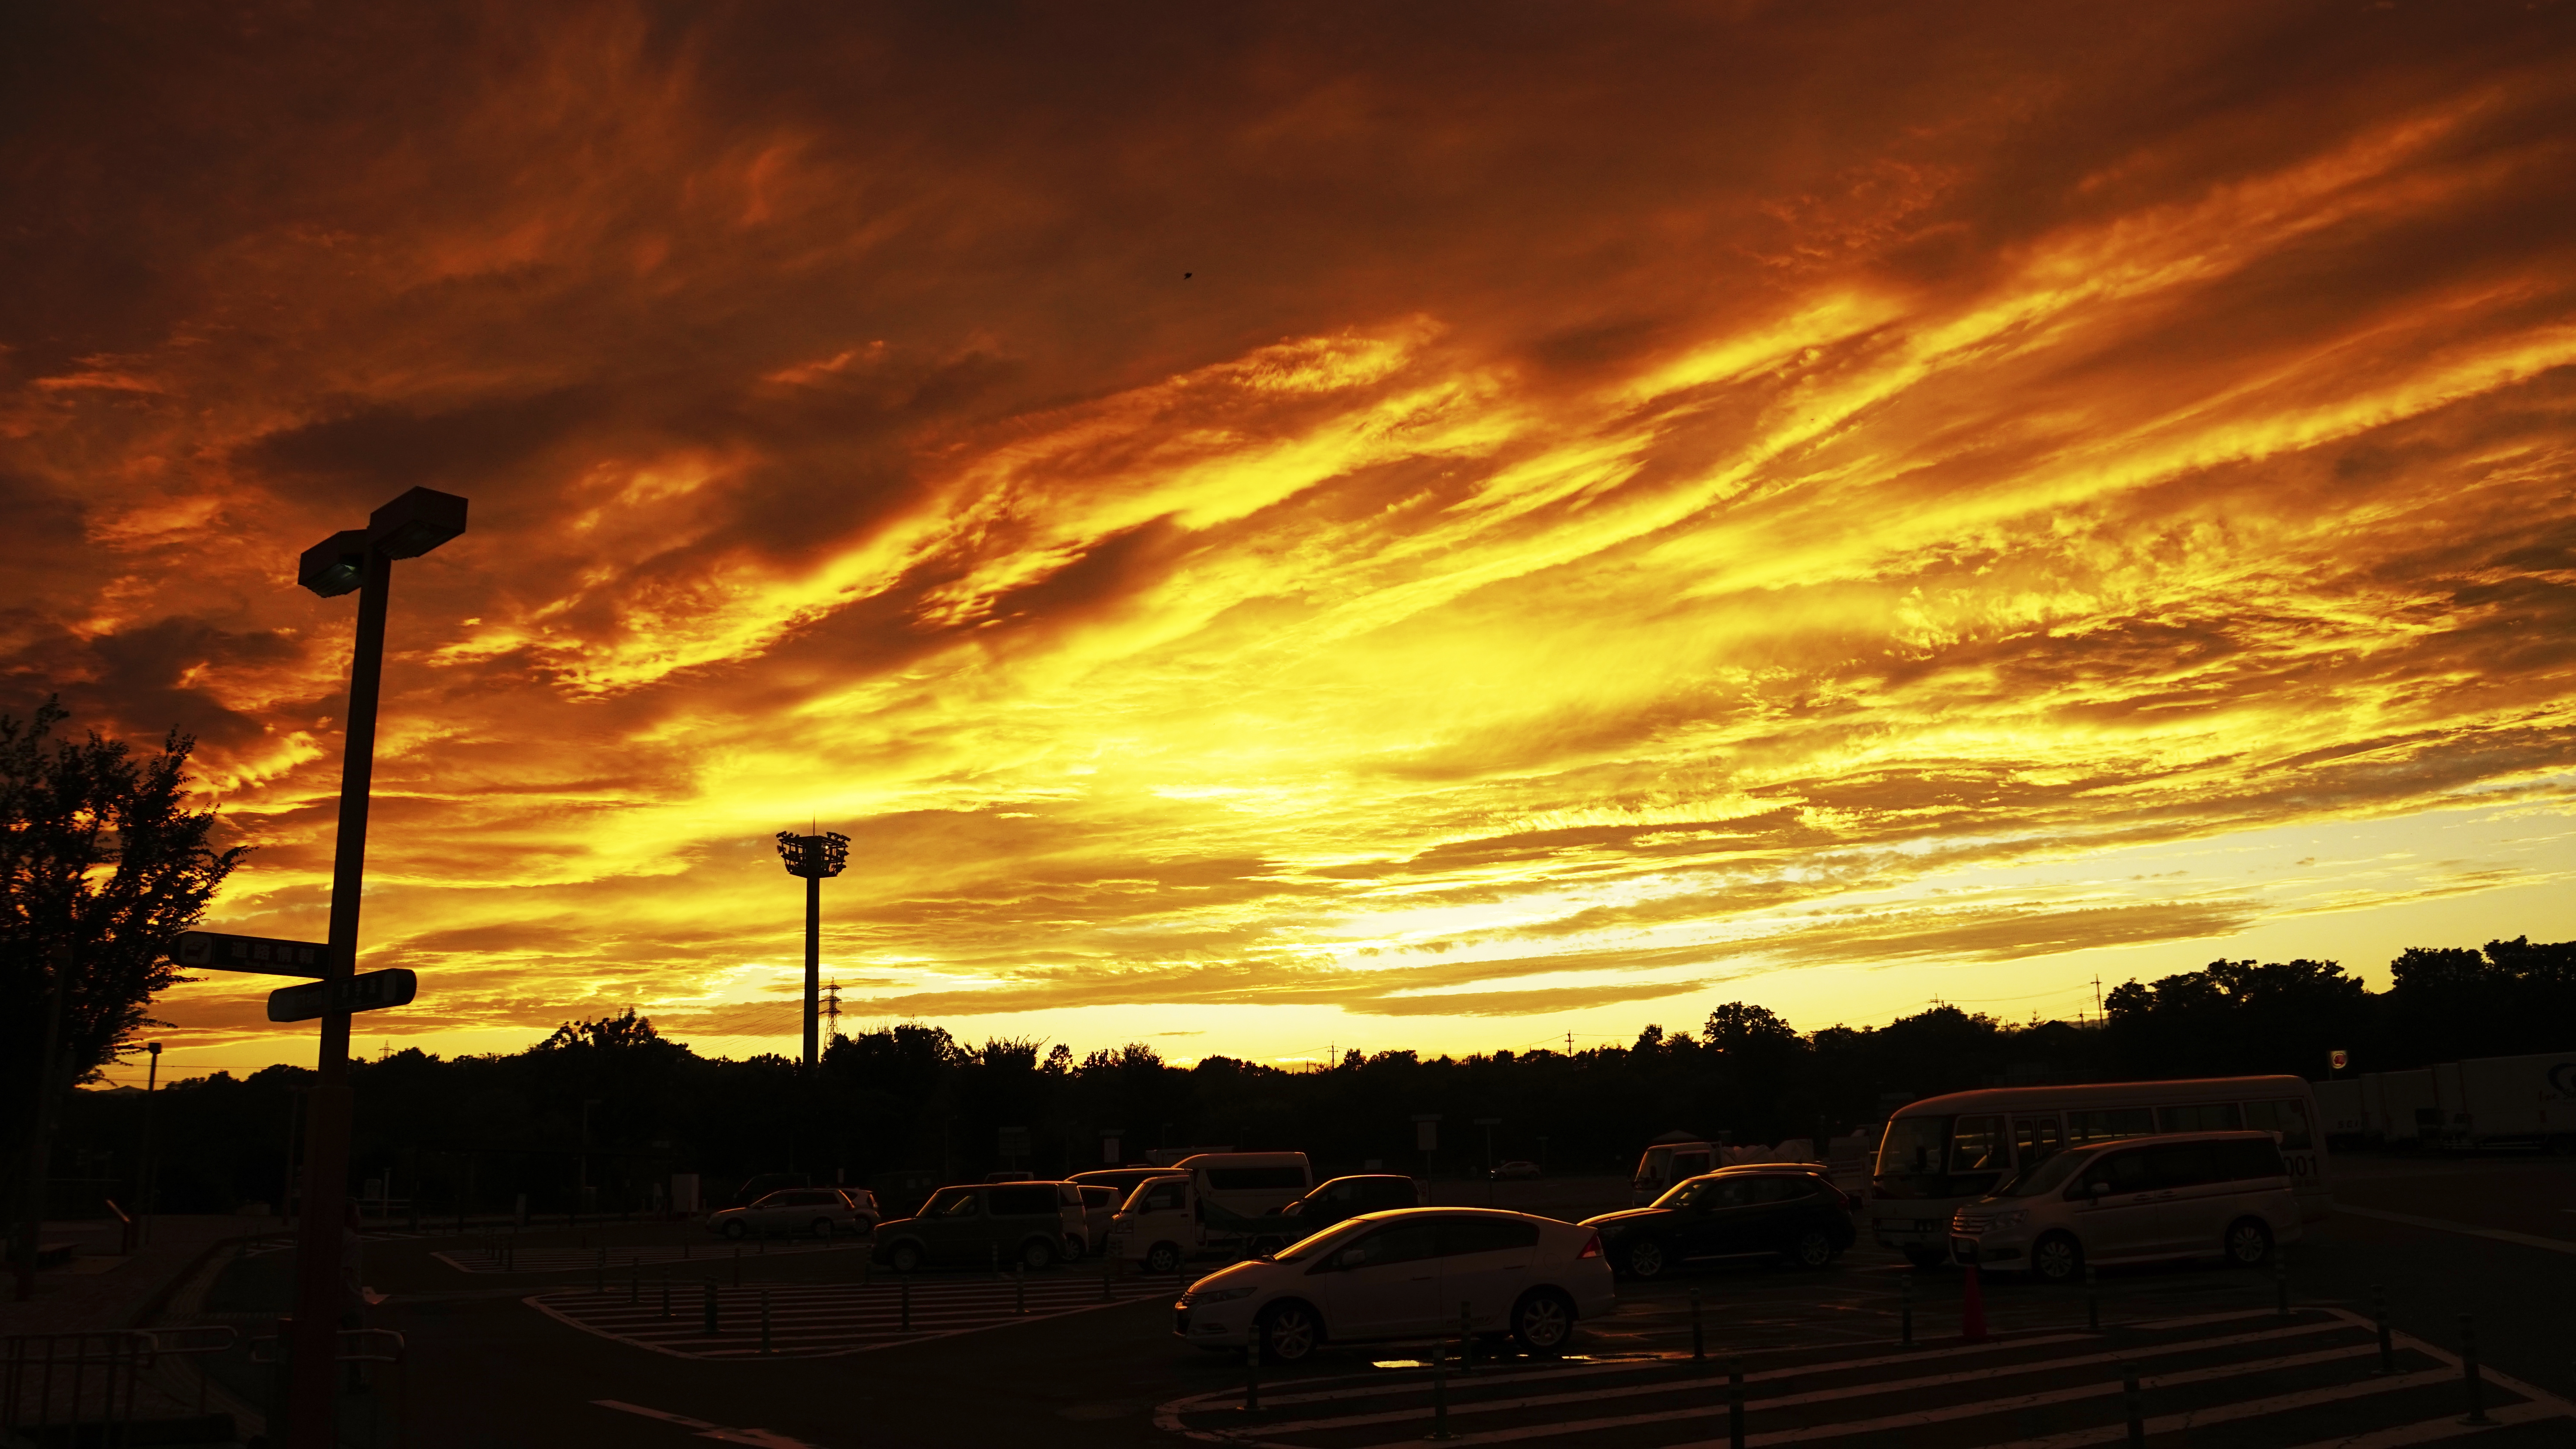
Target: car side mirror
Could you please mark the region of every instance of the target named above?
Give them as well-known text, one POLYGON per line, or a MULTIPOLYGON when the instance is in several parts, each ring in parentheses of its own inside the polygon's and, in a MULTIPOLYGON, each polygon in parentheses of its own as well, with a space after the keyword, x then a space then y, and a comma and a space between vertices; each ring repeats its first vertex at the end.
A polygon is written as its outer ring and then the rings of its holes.
POLYGON ((1334 1256, 1333 1263, 1337 1269, 1347 1270, 1362 1266, 1367 1260, 1366 1249, 1360 1245, 1342 1250, 1334 1256))

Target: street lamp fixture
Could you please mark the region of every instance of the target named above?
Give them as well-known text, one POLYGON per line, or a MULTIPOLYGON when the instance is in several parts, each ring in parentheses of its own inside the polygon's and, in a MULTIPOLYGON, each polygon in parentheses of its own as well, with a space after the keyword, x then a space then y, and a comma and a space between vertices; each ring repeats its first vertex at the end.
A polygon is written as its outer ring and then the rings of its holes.
POLYGON ((307 1100, 306 1171, 297 1249, 297 1281, 285 1430, 289 1449, 329 1449, 336 1439, 335 1391, 342 1292, 340 1268, 349 1142, 348 1056, 350 1025, 345 984, 354 973, 386 618, 393 561, 420 556, 466 531, 467 499, 416 487, 372 513, 367 529, 338 531, 300 556, 296 581, 323 598, 359 593, 348 705, 344 720, 344 755, 324 977, 327 999, 344 1007, 321 1014, 317 1072, 307 1100))
POLYGON ((805 999, 803 1023, 803 1064, 809 1072, 816 1066, 819 1050, 819 927, 820 881, 839 875, 846 866, 850 838, 836 832, 823 832, 802 836, 783 830, 777 834, 778 851, 787 872, 806 881, 805 964, 805 999))

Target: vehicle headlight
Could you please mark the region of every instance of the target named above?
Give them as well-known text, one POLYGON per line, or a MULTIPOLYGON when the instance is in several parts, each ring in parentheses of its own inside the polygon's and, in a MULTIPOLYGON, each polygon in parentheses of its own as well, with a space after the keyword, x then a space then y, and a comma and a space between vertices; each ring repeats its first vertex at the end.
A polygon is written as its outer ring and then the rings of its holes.
POLYGON ((1253 1295, 1258 1290, 1250 1286, 1236 1286, 1189 1294, 1189 1299, 1193 1306, 1201 1306, 1239 1300, 1253 1295))
POLYGON ((1988 1227, 1993 1230, 2009 1230, 2021 1228, 2026 1225, 2029 1215, 2027 1210, 2010 1210, 1994 1215, 1989 1221, 1988 1227))

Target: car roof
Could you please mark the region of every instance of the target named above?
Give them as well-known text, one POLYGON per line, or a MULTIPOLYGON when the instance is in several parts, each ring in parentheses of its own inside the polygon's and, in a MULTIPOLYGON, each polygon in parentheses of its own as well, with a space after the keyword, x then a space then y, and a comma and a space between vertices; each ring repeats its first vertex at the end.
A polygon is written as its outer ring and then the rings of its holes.
POLYGON ((1376 1210, 1349 1218, 1346 1222, 1388 1221, 1432 1215, 1466 1217, 1480 1217, 1519 1221, 1531 1221, 1563 1227, 1576 1226, 1562 1220, 1508 1209, 1473 1207, 1461 1205, 1434 1205, 1376 1210))

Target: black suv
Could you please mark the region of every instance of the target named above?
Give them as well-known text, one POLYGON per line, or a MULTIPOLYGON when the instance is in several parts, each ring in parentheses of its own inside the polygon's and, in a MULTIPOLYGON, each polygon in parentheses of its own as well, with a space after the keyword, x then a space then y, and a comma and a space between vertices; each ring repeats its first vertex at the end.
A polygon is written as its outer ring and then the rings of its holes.
POLYGON ((1077 1188, 1058 1182, 947 1185, 933 1194, 916 1216, 879 1224, 873 1259, 902 1273, 928 1266, 983 1266, 1009 1263, 1042 1270, 1069 1255, 1082 1229, 1082 1210, 1077 1188))
POLYGON ((1589 1218, 1582 1224, 1597 1230, 1614 1267, 1627 1276, 1648 1280, 1664 1276, 1686 1261, 1774 1254, 1801 1268, 1822 1269, 1856 1240, 1849 1201, 1818 1168, 1799 1165, 1747 1164, 1693 1177, 1675 1185, 1652 1205, 1589 1218))
POLYGON ((1294 1221, 1286 1237, 1276 1240, 1278 1245, 1297 1240, 1359 1214, 1398 1208, 1413 1208, 1423 1204, 1423 1196, 1412 1178, 1396 1174, 1364 1174, 1332 1178, 1316 1186, 1303 1197, 1279 1209, 1277 1216, 1294 1221))

